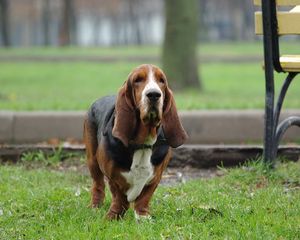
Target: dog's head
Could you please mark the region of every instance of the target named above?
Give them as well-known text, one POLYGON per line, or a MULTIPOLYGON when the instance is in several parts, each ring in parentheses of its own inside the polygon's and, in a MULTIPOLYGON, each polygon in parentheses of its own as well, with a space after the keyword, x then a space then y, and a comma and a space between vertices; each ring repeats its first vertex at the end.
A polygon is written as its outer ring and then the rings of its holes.
POLYGON ((182 126, 178 116, 175 103, 172 92, 169 88, 166 76, 161 69, 153 65, 146 64, 138 67, 131 72, 122 87, 119 91, 116 102, 116 116, 112 134, 121 140, 125 146, 128 146, 128 142, 134 137, 136 126, 138 122, 150 128, 162 126, 164 131, 165 136, 170 146, 175 147, 181 146, 187 137, 187 135, 182 126))

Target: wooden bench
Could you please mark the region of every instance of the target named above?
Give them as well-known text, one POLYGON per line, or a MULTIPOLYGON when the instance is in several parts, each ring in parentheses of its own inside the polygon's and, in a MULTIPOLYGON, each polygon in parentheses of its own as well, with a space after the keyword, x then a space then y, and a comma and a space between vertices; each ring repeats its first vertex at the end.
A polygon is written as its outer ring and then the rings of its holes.
MULTIPOLYGON (((255 30, 256 34, 263 34, 264 52, 264 59, 265 81, 266 90, 265 107, 265 119, 264 142, 264 160, 267 162, 273 163, 277 155, 278 146, 283 135, 290 126, 296 125, 300 127, 300 116, 292 116, 285 119, 279 124, 279 117, 284 99, 291 82, 300 71, 300 55, 281 55, 280 50, 279 37, 283 35, 291 35, 300 34, 300 0, 254 0, 255 5, 261 6, 262 11, 255 13, 255 30), (279 73, 286 73, 287 75, 277 99, 276 106, 274 100, 275 96, 274 83, 274 70, 279 73), (280 10, 284 5, 284 9, 291 8, 291 10, 280 10)), ((300 92, 299 94, 299 102, 300 100, 300 92)))

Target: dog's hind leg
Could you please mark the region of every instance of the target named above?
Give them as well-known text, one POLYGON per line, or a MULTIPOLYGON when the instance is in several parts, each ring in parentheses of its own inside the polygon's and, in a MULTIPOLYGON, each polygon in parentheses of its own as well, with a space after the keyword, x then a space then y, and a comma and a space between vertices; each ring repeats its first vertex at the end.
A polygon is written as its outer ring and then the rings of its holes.
POLYGON ((95 127, 86 119, 84 123, 84 140, 86 148, 87 163, 91 176, 93 180, 93 183, 91 191, 92 196, 91 201, 91 207, 97 207, 103 204, 104 199, 105 195, 105 187, 104 176, 102 172, 99 167, 96 157, 97 147, 98 147, 97 138, 97 131, 95 127))

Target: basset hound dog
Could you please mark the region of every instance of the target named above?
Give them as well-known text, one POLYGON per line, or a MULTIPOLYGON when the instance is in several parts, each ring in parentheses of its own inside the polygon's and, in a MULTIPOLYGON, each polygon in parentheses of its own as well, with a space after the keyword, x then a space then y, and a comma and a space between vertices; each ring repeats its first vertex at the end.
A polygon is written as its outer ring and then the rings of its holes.
POLYGON ((168 86, 167 79, 163 71, 154 65, 145 64, 138 67, 131 72, 116 96, 109 96, 101 98, 94 102, 88 111, 84 124, 84 140, 86 147, 87 163, 93 182, 91 193, 92 197, 91 202, 91 207, 98 207, 103 203, 105 195, 105 186, 104 177, 106 177, 112 194, 112 202, 107 215, 107 219, 120 219, 133 202, 136 218, 149 217, 149 202, 162 177, 163 172, 171 158, 171 147, 175 148, 183 144, 187 137, 186 133, 179 119, 173 95, 168 86))

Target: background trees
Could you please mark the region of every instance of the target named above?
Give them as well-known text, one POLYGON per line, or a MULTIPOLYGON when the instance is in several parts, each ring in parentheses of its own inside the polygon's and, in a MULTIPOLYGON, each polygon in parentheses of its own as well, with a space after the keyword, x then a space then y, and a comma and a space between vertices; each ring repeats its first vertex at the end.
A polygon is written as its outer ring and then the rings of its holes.
POLYGON ((2 40, 4 46, 10 46, 10 40, 9 31, 10 33, 9 24, 9 0, 0 0, 0 26, 1 30, 2 40))
POLYGON ((60 45, 64 46, 67 45, 74 44, 75 42, 76 36, 75 38, 76 32, 76 23, 75 12, 74 1, 72 0, 63 0, 62 14, 62 18, 60 32, 60 45))
POLYGON ((44 0, 42 10, 42 21, 43 31, 44 41, 44 45, 47 46, 50 44, 50 23, 51 13, 50 4, 50 0, 44 0))
MULTIPOLYGON (((108 46, 117 45, 140 44, 140 45, 151 44, 159 45, 163 43, 165 19, 164 1, 160 0, 153 0, 149 1, 145 0, 0 0, 0 46, 7 45, 8 41, 14 46, 24 46, 47 45, 56 46, 62 44, 90 45, 108 46)), ((197 26, 200 33, 197 40, 206 41, 234 41, 245 40, 250 41, 255 39, 255 35, 253 29, 253 15, 254 7, 251 0, 244 1, 234 0, 197 0, 200 7, 198 14, 199 19, 197 26)), ((194 4, 193 1, 184 1, 189 5, 194 4)))

